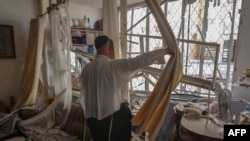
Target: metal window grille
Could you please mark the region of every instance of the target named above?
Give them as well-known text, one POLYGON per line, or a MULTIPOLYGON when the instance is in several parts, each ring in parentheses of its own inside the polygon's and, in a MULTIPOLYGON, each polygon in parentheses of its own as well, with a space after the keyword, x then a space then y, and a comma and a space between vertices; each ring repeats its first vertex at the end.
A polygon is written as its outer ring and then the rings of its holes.
MULTIPOLYGON (((163 3, 161 6, 172 29, 176 37, 179 41, 179 46, 182 56, 183 71, 185 75, 191 76, 208 80, 212 78, 224 85, 224 87, 230 89, 231 85, 233 68, 234 63, 233 60, 233 56, 236 46, 239 22, 240 15, 237 11, 241 8, 242 0, 182 0, 176 0, 163 3), (217 50, 215 46, 211 46, 194 43, 190 43, 190 41, 194 41, 210 43, 214 43, 219 45, 220 50, 217 50), (216 54, 218 54, 217 63, 214 63, 215 61, 216 54), (216 69, 216 74, 214 74, 215 65, 218 65, 216 69), (226 51, 222 49, 229 49, 226 51), (184 40, 188 42, 180 41, 184 40)), ((128 19, 127 23, 128 31, 127 57, 133 57, 137 55, 163 46, 159 30, 154 18, 147 7, 133 7, 127 11, 127 15, 128 19)), ((142 72, 140 72, 129 82, 129 88, 131 93, 140 91, 142 93, 148 92, 152 91, 157 80, 157 76, 142 72)), ((180 83, 175 92, 178 93, 189 93, 204 96, 208 93, 209 90, 193 86, 186 84, 180 83)), ((155 63, 151 67, 162 69, 164 64, 155 63)), ((169 58, 165 58, 165 62, 167 62, 169 58)))

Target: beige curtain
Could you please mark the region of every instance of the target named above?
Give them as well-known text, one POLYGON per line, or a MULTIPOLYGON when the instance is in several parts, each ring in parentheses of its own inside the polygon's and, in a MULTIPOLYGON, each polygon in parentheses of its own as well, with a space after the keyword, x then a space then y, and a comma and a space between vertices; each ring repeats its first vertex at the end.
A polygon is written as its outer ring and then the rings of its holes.
POLYGON ((103 34, 108 35, 112 40, 113 38, 115 50, 115 57, 117 58, 121 58, 120 41, 119 30, 118 15, 117 4, 117 0, 103 0, 103 34))
POLYGON ((181 55, 178 47, 176 39, 168 22, 167 21, 165 16, 157 0, 145 0, 148 6, 155 18, 160 30, 165 46, 169 48, 175 52, 175 54, 171 56, 166 66, 161 74, 159 79, 153 91, 140 110, 137 115, 133 118, 132 123, 133 125, 137 125, 138 127, 135 134, 139 135, 146 130, 149 134, 149 139, 154 141, 157 136, 164 119, 167 115, 166 114, 168 109, 171 93, 176 87, 180 81, 182 77, 181 55))
MULTIPOLYGON (((39 18, 37 19, 32 19, 30 23, 30 28, 29 33, 28 44, 25 61, 23 73, 21 81, 20 89, 14 109, 16 109, 19 107, 32 104, 35 104, 38 91, 39 91, 38 86, 39 83, 40 69, 42 61, 43 40, 44 38, 44 22, 43 18, 39 18)), ((42 86, 41 84, 39 88, 43 87, 42 86)))

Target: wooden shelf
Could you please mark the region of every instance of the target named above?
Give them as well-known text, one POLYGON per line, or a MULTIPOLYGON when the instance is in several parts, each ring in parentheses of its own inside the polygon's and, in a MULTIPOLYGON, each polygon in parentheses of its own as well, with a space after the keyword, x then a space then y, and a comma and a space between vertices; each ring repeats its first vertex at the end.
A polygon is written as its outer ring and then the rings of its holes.
POLYGON ((83 30, 92 29, 90 28, 86 28, 78 26, 74 26, 70 28, 73 29, 85 29, 83 30))
POLYGON ((86 45, 87 44, 80 44, 72 43, 72 45, 78 47, 82 47, 86 45))
POLYGON ((98 33, 102 34, 103 32, 104 31, 92 29, 90 28, 76 27, 71 27, 71 30, 74 31, 79 31, 93 33, 98 33))

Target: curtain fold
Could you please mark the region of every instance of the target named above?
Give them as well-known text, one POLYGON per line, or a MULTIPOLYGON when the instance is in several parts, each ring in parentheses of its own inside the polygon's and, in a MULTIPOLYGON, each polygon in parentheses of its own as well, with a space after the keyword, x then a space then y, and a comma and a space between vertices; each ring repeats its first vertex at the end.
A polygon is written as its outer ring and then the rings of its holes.
POLYGON ((49 89, 48 91, 50 95, 54 96, 58 103, 55 103, 54 107, 51 107, 57 109, 55 114, 63 120, 56 124, 56 126, 62 127, 66 121, 70 111, 72 102, 72 94, 71 71, 71 61, 70 57, 71 39, 71 35, 70 30, 68 5, 69 4, 67 0, 65 4, 61 4, 56 8, 50 11, 49 18, 49 23, 46 31, 48 36, 46 38, 46 58, 45 65, 47 70, 46 71, 48 75, 47 78, 47 86, 49 89))
POLYGON ((43 61, 42 60, 43 41, 44 37, 44 22, 43 18, 39 18, 37 19, 32 19, 30 23, 30 27, 29 34, 27 50, 24 66, 23 74, 22 76, 20 88, 16 103, 14 107, 15 110, 19 107, 32 104, 35 104, 38 90, 39 79, 40 73, 40 68, 43 61))
POLYGON ((120 40, 119 29, 119 25, 118 21, 119 21, 118 15, 117 4, 117 0, 103 0, 103 34, 107 35, 112 39, 113 39, 115 50, 115 57, 117 58, 121 58, 120 40))
POLYGON ((137 131, 136 129, 136 134, 142 134, 146 130, 149 134, 149 139, 154 141, 166 116, 170 100, 171 92, 176 88, 182 77, 181 55, 178 47, 176 39, 170 26, 166 19, 166 18, 157 0, 145 0, 146 4, 153 14, 158 25, 163 39, 164 46, 170 48, 175 54, 171 56, 168 62, 160 76, 153 91, 141 108, 137 114, 132 120, 132 125, 138 126, 137 131))

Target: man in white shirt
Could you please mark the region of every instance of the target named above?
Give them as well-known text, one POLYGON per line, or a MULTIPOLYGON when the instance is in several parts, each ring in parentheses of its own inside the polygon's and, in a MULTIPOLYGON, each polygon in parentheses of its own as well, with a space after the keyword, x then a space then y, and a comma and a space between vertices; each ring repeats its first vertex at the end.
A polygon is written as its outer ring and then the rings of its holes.
POLYGON ((133 73, 151 64, 160 57, 162 57, 167 54, 171 54, 171 51, 168 49, 160 49, 145 53, 138 56, 134 58, 124 59, 114 59, 114 50, 113 41, 109 37, 105 35, 100 35, 95 40, 95 46, 97 50, 97 54, 94 60, 86 65, 82 70, 81 79, 81 104, 85 112, 89 128, 94 141, 131 141, 131 112, 128 106, 128 98, 127 93, 123 90, 126 85, 130 79, 133 73))

